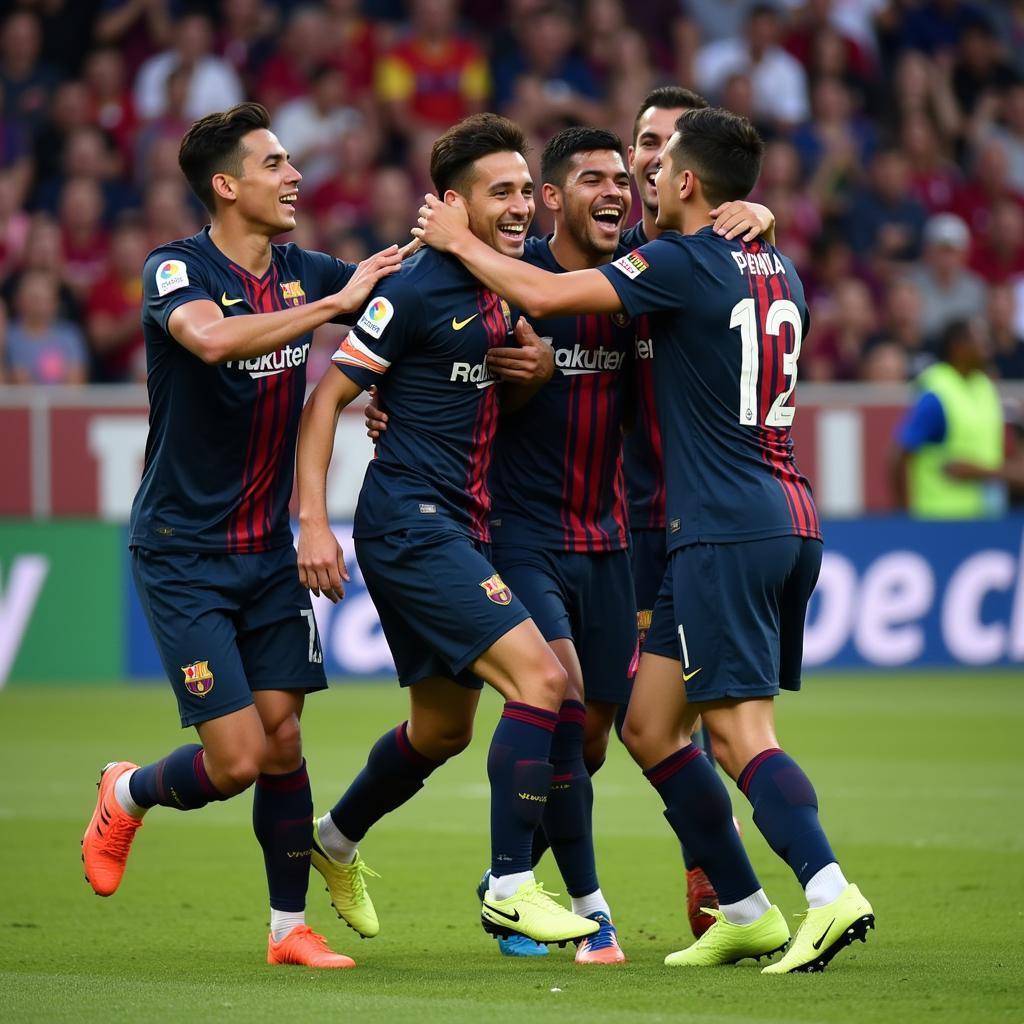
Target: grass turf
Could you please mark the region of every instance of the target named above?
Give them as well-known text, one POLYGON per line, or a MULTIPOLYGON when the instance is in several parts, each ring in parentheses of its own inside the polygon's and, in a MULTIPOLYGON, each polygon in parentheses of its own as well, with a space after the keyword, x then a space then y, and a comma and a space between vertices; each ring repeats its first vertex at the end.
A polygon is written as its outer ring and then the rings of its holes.
MULTIPOLYGON (((153 759, 192 735, 176 733, 173 703, 164 688, 17 688, 0 692, 0 1015, 6 1021, 303 1021, 343 1018, 362 1024, 486 1020, 657 1022, 1024 1022, 1024 829, 1021 812, 1024 680, 1019 672, 978 674, 823 676, 811 680, 804 695, 780 698, 781 741, 815 779, 826 827, 846 869, 873 902, 879 929, 843 953, 823 975, 764 978, 752 963, 710 971, 668 970, 662 956, 688 943, 679 855, 656 798, 615 740, 595 787, 598 866, 630 962, 621 968, 576 968, 567 949, 538 960, 504 960, 479 927, 473 890, 487 859, 485 750, 499 702, 486 693, 472 749, 439 772, 411 804, 382 821, 363 845, 364 856, 381 875, 372 890, 384 926, 379 938, 362 942, 335 917, 314 871, 310 895, 309 922, 360 963, 355 972, 269 967, 264 962, 267 916, 260 853, 250 832, 248 796, 188 814, 156 808, 139 835, 122 889, 109 901, 94 897, 82 877, 78 843, 92 807, 97 770, 109 758, 153 759)), ((373 739, 403 716, 404 699, 393 686, 338 687, 308 702, 304 730, 318 813, 329 805, 360 766, 373 739)), ((764 887, 788 916, 803 908, 797 884, 751 826, 745 800, 734 801, 764 887)), ((537 875, 556 891, 562 888, 548 854, 537 875)))

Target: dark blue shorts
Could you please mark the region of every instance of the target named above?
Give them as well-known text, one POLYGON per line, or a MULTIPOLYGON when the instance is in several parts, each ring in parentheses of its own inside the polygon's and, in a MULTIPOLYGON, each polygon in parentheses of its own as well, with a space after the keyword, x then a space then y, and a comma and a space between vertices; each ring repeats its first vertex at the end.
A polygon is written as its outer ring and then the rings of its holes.
POLYGON ((131 551, 131 567, 140 601, 176 697, 183 728, 216 718, 252 704, 252 690, 296 690, 310 692, 326 688, 321 645, 308 592, 299 583, 295 550, 291 546, 257 554, 215 554, 161 552, 135 547, 131 551))
POLYGON ((564 638, 572 639, 580 661, 586 699, 617 704, 628 704, 632 683, 631 667, 636 650, 635 608, 629 558, 627 551, 590 554, 549 550, 529 551, 517 546, 494 545, 493 560, 503 578, 522 601, 547 641, 564 638))
POLYGON ((380 618, 381 625, 393 657, 401 686, 408 686, 426 678, 441 676, 471 688, 481 688, 483 682, 467 667, 507 632, 530 617, 528 611, 502 580, 489 559, 489 546, 452 529, 414 528, 377 537, 354 540, 359 569, 380 618))
POLYGON ((666 533, 664 528, 631 530, 631 545, 630 550, 637 614, 637 626, 640 645, 643 649, 650 627, 653 609, 667 569, 666 533))
POLYGON ((776 695, 780 689, 800 689, 804 626, 807 605, 818 578, 822 556, 822 542, 790 535, 764 540, 726 544, 694 544, 673 551, 655 609, 644 651, 681 661, 688 702, 692 703, 730 698, 751 698, 776 695))

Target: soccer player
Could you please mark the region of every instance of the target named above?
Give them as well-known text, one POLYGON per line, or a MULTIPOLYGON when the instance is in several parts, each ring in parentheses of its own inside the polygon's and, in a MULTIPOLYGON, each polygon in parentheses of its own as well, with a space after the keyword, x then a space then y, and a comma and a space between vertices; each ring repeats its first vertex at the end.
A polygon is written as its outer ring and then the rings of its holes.
POLYGON ((358 310, 380 279, 397 269, 401 257, 394 246, 356 266, 290 245, 271 245, 272 238, 293 228, 301 178, 273 133, 264 107, 247 102, 195 122, 180 144, 179 163, 190 185, 210 213, 211 224, 197 235, 156 248, 145 262, 143 324, 147 352, 150 425, 142 483, 133 505, 128 535, 137 591, 176 697, 182 726, 195 726, 200 743, 184 745, 153 764, 113 762, 102 772, 96 808, 81 844, 86 876, 97 895, 110 896, 121 882, 131 844, 149 808, 158 805, 189 811, 255 787, 252 822, 264 855, 272 910, 267 962, 331 968, 353 967, 353 960, 335 953, 303 922, 312 840, 312 802, 298 724, 306 693, 326 687, 320 643, 308 593, 297 581, 288 510, 298 421, 305 390, 305 365, 314 328, 358 310))
POLYGON ((656 178, 660 237, 605 267, 555 276, 483 249, 466 230, 460 203, 427 197, 416 234, 428 243, 458 256, 479 279, 538 317, 587 311, 652 315, 652 337, 658 352, 657 413, 665 445, 669 566, 655 608, 624 728, 624 741, 666 805, 666 819, 716 887, 721 902, 713 924, 693 945, 665 958, 671 966, 712 966, 789 950, 764 973, 822 970, 842 948, 874 926, 873 910, 856 885, 847 882, 821 826, 814 787, 797 763, 779 748, 774 726, 774 697, 782 688, 799 688, 805 610, 821 564, 821 533, 810 489, 793 460, 790 430, 800 344, 807 322, 802 286, 792 264, 769 244, 715 234, 710 223, 714 207, 749 194, 759 172, 764 143, 747 120, 721 110, 705 109, 682 114, 662 154, 656 178), (687 739, 698 714, 711 731, 719 761, 754 806, 754 821, 772 848, 794 871, 808 898, 808 911, 793 942, 782 914, 768 902, 733 826, 727 790, 701 750, 687 739))
MULTIPOLYGON (((363 769, 334 807, 316 822, 312 862, 324 874, 336 912, 364 937, 375 935, 380 926, 364 880, 368 871, 356 848, 374 823, 415 795, 433 771, 468 745, 483 679, 506 699, 487 759, 491 793, 491 877, 480 908, 483 928, 503 938, 515 932, 544 943, 580 940, 600 930, 599 921, 572 913, 552 900, 534 878, 531 857, 533 834, 543 815, 552 779, 550 756, 567 676, 525 608, 490 561, 488 472, 500 408, 498 373, 530 390, 552 373, 537 335, 493 292, 483 287, 452 257, 425 249, 378 290, 304 409, 298 451, 300 577, 313 591, 340 598, 346 572, 341 550, 327 523, 325 484, 339 410, 375 383, 392 419, 361 487, 353 529, 360 567, 409 698, 410 718, 377 740, 363 769)), ((512 122, 492 114, 470 116, 441 135, 432 149, 431 175, 438 192, 465 205, 474 237, 496 252, 519 258, 535 208, 522 131, 512 122)))

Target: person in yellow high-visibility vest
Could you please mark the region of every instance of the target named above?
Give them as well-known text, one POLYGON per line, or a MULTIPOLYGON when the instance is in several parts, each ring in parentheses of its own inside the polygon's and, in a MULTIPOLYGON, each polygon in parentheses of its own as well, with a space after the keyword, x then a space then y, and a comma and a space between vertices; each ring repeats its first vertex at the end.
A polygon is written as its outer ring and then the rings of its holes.
POLYGON ((939 346, 939 361, 922 372, 915 382, 921 394, 900 425, 890 452, 890 478, 897 504, 915 517, 933 519, 967 519, 994 518, 1006 511, 1006 488, 1001 473, 1004 462, 1004 418, 999 395, 985 369, 985 352, 980 332, 972 322, 956 321, 944 329, 939 346))

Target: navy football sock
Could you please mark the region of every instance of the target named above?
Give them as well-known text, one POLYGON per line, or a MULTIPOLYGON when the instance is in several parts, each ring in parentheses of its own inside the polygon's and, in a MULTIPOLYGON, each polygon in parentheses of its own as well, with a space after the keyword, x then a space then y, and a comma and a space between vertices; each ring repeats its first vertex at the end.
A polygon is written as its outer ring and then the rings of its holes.
POLYGON ((780 749, 773 748, 760 752, 743 770, 736 782, 752 805, 754 822, 774 851, 789 864, 803 887, 819 869, 837 860, 819 822, 817 798, 812 784, 799 765, 780 749))
POLYGON ((700 748, 691 743, 644 772, 665 803, 665 816, 683 846, 695 863, 702 867, 724 904, 737 903, 761 888, 733 824, 732 809, 726 787, 700 748))
POLYGON ((599 889, 592 838, 592 824, 593 786, 583 760, 583 744, 586 710, 582 702, 565 701, 561 707, 550 750, 552 770, 551 786, 543 816, 543 827, 570 896, 579 898, 599 889))
POLYGON ((256 781, 253 805, 253 829, 263 850, 271 909, 295 913, 304 910, 310 865, 313 805, 306 765, 304 760, 298 769, 284 774, 260 774, 256 781))
POLYGON ((442 763, 425 757, 413 748, 408 738, 408 722, 403 722, 396 728, 384 734, 371 749, 366 765, 330 812, 331 817, 340 832, 351 841, 360 841, 372 825, 386 814, 401 806, 423 787, 425 779, 442 763))
MULTIPOLYGON (((545 853, 549 848, 550 844, 543 824, 535 831, 532 852, 532 864, 535 868, 545 853)), ((603 755, 597 760, 588 760, 584 755, 584 764, 587 774, 592 778, 601 768, 606 761, 603 755)), ((592 786, 591 788, 591 801, 592 799, 592 786)))
POLYGON ((145 808, 160 805, 182 810, 197 809, 212 801, 220 801, 229 799, 217 789, 208 776, 203 759, 203 747, 198 744, 188 744, 177 749, 159 761, 142 767, 132 773, 128 785, 132 800, 140 807, 145 808))
POLYGON ((491 790, 491 823, 492 875, 501 876, 530 871, 533 836, 542 818, 550 787, 552 770, 549 760, 552 737, 559 718, 556 713, 518 702, 507 702, 492 739, 488 757, 487 767, 491 790))

